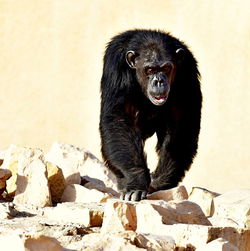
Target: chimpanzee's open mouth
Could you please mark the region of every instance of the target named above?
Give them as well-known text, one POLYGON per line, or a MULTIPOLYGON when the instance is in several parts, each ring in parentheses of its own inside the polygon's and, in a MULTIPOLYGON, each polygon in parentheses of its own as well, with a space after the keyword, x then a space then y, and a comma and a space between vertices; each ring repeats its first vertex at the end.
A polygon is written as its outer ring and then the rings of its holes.
POLYGON ((158 97, 153 97, 158 101, 165 101, 167 98, 168 97, 160 96, 158 97))
POLYGON ((168 97, 166 94, 166 96, 164 95, 165 96, 160 95, 162 96, 157 96, 149 95, 149 98, 151 102, 155 105, 159 105, 158 106, 162 105, 166 102, 168 97))

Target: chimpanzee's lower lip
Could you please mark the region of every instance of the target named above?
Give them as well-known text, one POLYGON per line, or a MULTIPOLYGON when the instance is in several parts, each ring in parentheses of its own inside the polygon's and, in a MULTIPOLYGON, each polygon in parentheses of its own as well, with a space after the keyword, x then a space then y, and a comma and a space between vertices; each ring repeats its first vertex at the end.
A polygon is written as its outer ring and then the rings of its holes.
POLYGON ((153 104, 159 106, 163 105, 167 100, 168 97, 166 96, 154 96, 150 95, 150 99, 153 104))
POLYGON ((164 101, 168 98, 164 96, 160 96, 158 97, 153 97, 158 101, 164 101))

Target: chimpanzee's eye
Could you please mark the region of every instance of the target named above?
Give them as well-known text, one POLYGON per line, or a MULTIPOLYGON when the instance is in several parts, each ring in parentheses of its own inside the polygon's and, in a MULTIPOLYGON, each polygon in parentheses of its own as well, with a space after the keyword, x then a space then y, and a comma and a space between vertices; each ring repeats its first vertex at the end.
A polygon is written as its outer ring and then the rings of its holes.
POLYGON ((151 75, 156 73, 156 69, 155 69, 151 67, 147 67, 145 70, 145 71, 147 75, 151 75))
POLYGON ((161 66, 162 73, 163 72, 166 74, 170 74, 173 68, 173 65, 170 63, 165 64, 162 68, 161 66))
POLYGON ((171 65, 167 65, 163 67, 162 70, 164 73, 169 74, 170 73, 172 68, 171 65))

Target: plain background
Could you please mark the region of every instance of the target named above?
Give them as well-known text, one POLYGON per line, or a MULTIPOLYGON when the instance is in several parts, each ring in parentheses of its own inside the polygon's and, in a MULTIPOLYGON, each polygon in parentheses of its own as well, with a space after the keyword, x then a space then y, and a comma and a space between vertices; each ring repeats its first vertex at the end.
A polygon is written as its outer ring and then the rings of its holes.
MULTIPOLYGON (((203 102, 202 123, 198 154, 191 169, 187 174, 184 183, 187 187, 200 186, 221 192, 236 188, 249 188, 250 168, 250 132, 250 85, 250 20, 249 16, 250 2, 246 0, 212 0, 208 1, 194 0, 190 1, 178 0, 95 0, 91 1, 81 0, 0 0, 0 149, 6 149, 11 143, 23 146, 41 148, 46 152, 55 140, 86 148, 100 158, 100 142, 98 129, 100 102, 99 88, 102 71, 102 60, 106 43, 117 33, 133 28, 143 28, 160 29, 170 32, 188 45, 198 61, 202 79, 203 102)), ((148 161, 151 168, 155 166, 157 161, 154 152, 155 137, 147 143, 148 161)))

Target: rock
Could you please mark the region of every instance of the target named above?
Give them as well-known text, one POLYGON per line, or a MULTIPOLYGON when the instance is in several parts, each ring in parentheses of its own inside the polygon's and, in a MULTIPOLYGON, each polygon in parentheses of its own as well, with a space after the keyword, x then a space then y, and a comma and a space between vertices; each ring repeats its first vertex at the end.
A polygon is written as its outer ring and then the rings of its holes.
POLYGON ((144 234, 138 234, 135 238, 134 242, 135 242, 138 247, 144 248, 147 250, 168 251, 175 251, 176 249, 175 250, 176 247, 174 239, 172 237, 164 235, 160 235, 144 234))
POLYGON ((147 250, 151 251, 155 250, 160 251, 175 251, 175 244, 174 240, 170 237, 166 236, 156 236, 147 234, 137 233, 130 231, 124 231, 122 232, 118 232, 114 234, 110 233, 104 234, 96 233, 83 236, 81 240, 78 242, 67 245, 67 249, 74 250, 88 250, 90 251, 95 250, 97 251, 102 250, 106 251, 113 250, 119 250, 123 251, 132 250, 147 250))
POLYGON ((95 233, 83 236, 81 240, 77 243, 71 243, 73 244, 67 246, 67 249, 74 250, 96 251, 101 251, 99 250, 106 251, 116 250, 123 251, 140 251, 145 250, 145 249, 137 247, 131 240, 136 234, 132 232, 130 232, 125 234, 123 233, 119 233, 115 235, 113 234, 103 234, 95 233))
POLYGON ((9 206, 5 203, 0 203, 0 220, 5 219, 11 218, 10 217, 8 207, 9 206))
POLYGON ((10 219, 17 215, 16 214, 13 203, 5 202, 4 203, 0 203, 0 218, 1 220, 6 219, 10 219))
POLYGON ((135 231, 137 226, 136 207, 136 202, 126 202, 119 200, 108 200, 105 206, 103 223, 101 231, 104 233, 114 232, 127 230, 131 230, 135 231))
POLYGON ((148 229, 150 233, 157 234, 161 234, 164 229, 166 225, 170 224, 183 223, 192 224, 211 225, 207 219, 198 205, 192 202, 186 201, 176 202, 172 201, 168 202, 160 201, 143 201, 139 203, 135 202, 127 202, 119 200, 111 200, 106 203, 104 216, 104 220, 102 228, 102 232, 132 230, 140 232, 146 232, 146 234, 148 229))
POLYGON ((47 162, 46 165, 48 179, 50 191, 51 193, 52 201, 56 202, 60 202, 61 200, 62 195, 66 187, 66 182, 61 169, 54 164, 47 162))
POLYGON ((112 198, 112 196, 107 194, 106 194, 94 189, 90 189, 86 188, 83 186, 75 184, 70 184, 72 185, 68 185, 63 193, 61 200, 61 202, 81 202, 85 203, 98 202, 105 202, 108 198, 112 198))
POLYGON ((15 194, 16 189, 17 171, 18 161, 19 159, 26 150, 27 149, 23 147, 19 147, 14 145, 10 145, 10 147, 5 151, 4 160, 2 165, 1 168, 10 170, 12 174, 12 176, 8 179, 6 183, 7 185, 6 189, 9 197, 13 197, 15 194))
POLYGON ((16 204, 9 202, 8 201, 9 207, 12 211, 12 215, 14 214, 16 216, 21 217, 42 216, 44 211, 46 207, 38 207, 33 205, 27 204, 16 204))
POLYGON ((210 191, 206 189, 198 187, 193 187, 188 199, 196 203, 201 207, 203 211, 206 216, 211 216, 213 213, 212 203, 213 199, 214 198, 220 195, 220 194, 213 192, 210 191))
POLYGON ((163 201, 144 201, 136 205, 137 225, 137 231, 142 232, 147 232, 148 228, 150 233, 160 234, 163 229, 165 225, 177 224, 178 223, 188 224, 211 225, 207 219, 199 206, 195 203, 188 201, 179 201, 181 202, 171 201, 167 202, 163 201))
POLYGON ((98 183, 100 182, 92 181, 88 182, 87 180, 87 183, 83 182, 85 183, 84 186, 85 187, 89 189, 95 189, 101 192, 109 194, 113 196, 114 197, 119 198, 119 193, 110 187, 106 187, 104 183, 102 184, 98 183))
POLYGON ((63 249, 59 242, 54 238, 49 237, 41 235, 42 236, 31 237, 26 239, 25 242, 24 246, 26 251, 63 251, 63 249))
POLYGON ((113 173, 104 165, 92 154, 90 152, 83 148, 76 147, 72 145, 66 144, 59 142, 54 142, 49 152, 45 156, 46 160, 56 165, 61 168, 65 178, 67 184, 81 184, 81 175, 86 182, 92 182, 99 183, 99 186, 103 186, 113 188, 111 189, 117 190, 117 187, 115 183, 115 177, 113 173))
POLYGON ((55 207, 50 207, 44 208, 43 215, 43 217, 56 221, 66 223, 72 223, 81 224, 85 226, 86 227, 95 226, 101 226, 103 221, 103 218, 104 210, 103 206, 95 203, 88 204, 78 203, 72 203, 68 202, 70 203, 63 203, 59 204, 55 207))
POLYGON ((67 184, 79 184, 81 183, 81 179, 80 175, 79 168, 85 161, 87 157, 87 153, 86 153, 79 148, 72 145, 62 143, 58 142, 55 142, 51 147, 49 152, 45 155, 45 159, 49 162, 50 162, 58 166, 62 171, 67 184))
POLYGON ((16 185, 17 187, 14 200, 14 203, 21 204, 29 204, 42 207, 51 205, 51 197, 48 184, 46 165, 45 165, 42 151, 38 149, 26 149, 22 154, 18 160, 16 185))
MULTIPOLYGON (((144 233, 159 234, 166 233, 174 239, 177 247, 182 248, 191 248, 187 250, 194 250, 194 248, 201 247, 205 245, 209 242, 218 238, 222 238, 230 242, 234 245, 239 248, 239 251, 250 251, 250 230, 246 230, 228 227, 222 228, 209 226, 205 226, 193 224, 184 224, 164 225, 164 227, 160 227, 158 228, 154 227, 150 228, 150 222, 148 222, 148 227, 144 231, 144 233)), ((142 231, 138 226, 136 231, 142 231)))
MULTIPOLYGON (((0 194, 5 188, 5 182, 10 183, 9 190, 11 195, 16 194, 13 203, 0 201, 0 242, 1 250, 39 250, 99 250, 159 250, 166 251, 183 250, 244 251, 250 251, 250 190, 237 190, 221 195, 214 193, 202 188, 194 187, 188 199, 186 189, 182 186, 148 195, 148 200, 137 202, 124 201, 117 199, 109 199, 119 195, 115 189, 115 183, 106 167, 88 151, 73 146, 55 142, 47 158, 54 161, 46 161, 41 150, 17 147, 12 145, 4 154, 4 161, 1 166, 1 155, 0 159, 0 194), (51 208, 51 195, 54 202, 64 201, 51 208)), ((6 194, 5 190, 2 194, 3 199, 6 194)))
POLYGON ((6 180, 8 180, 11 176, 12 174, 10 170, 6 169, 4 169, 0 168, 0 196, 1 194, 1 190, 5 190, 6 186, 6 180))
POLYGON ((226 218, 230 219, 237 223, 240 227, 250 229, 250 189, 238 189, 240 190, 235 190, 228 192, 213 199, 214 205, 214 212, 213 217, 226 218))
POLYGON ((163 200, 167 201, 172 200, 187 200, 188 198, 188 194, 186 188, 183 186, 179 186, 171 189, 158 191, 148 195, 147 198, 147 199, 152 200, 163 200))
POLYGON ((26 251, 25 249, 23 240, 21 239, 19 235, 15 234, 2 234, 1 232, 0 237, 0 241, 1 251, 26 251))
POLYGON ((218 227, 233 227, 238 228, 240 227, 238 223, 235 221, 229 218, 220 217, 216 216, 212 216, 214 217, 209 217, 208 219, 211 223, 213 226, 218 227))
POLYGON ((41 235, 42 236, 32 237, 25 237, 21 238, 19 235, 15 234, 0 234, 1 251, 63 251, 63 249, 58 241, 54 238, 49 237, 41 235))
POLYGON ((105 187, 107 187, 111 188, 116 191, 118 190, 117 188, 116 179, 113 173, 100 161, 92 154, 88 152, 84 151, 87 153, 87 158, 83 165, 80 168, 80 172, 82 177, 86 180, 90 182, 98 182, 105 187))
MULTIPOLYGON (((14 208, 18 210, 16 213, 16 217, 10 219, 6 219, 0 220, 0 236, 4 234, 17 234, 23 238, 33 238, 37 236, 37 234, 55 238, 60 242, 62 246, 66 247, 70 242, 74 242, 80 239, 82 235, 83 235, 99 231, 100 227, 84 227, 84 225, 78 223, 74 223, 58 221, 51 219, 43 217, 42 214, 46 208, 38 208, 34 211, 35 207, 31 210, 25 206, 20 207, 19 206, 14 208)), ((3 247, 0 242, 0 251, 3 247)), ((14 249, 15 251, 20 249, 14 249)))
POLYGON ((212 241, 205 245, 195 250, 197 251, 239 251, 239 249, 231 243, 228 241, 221 238, 215 239, 217 240, 212 241))

